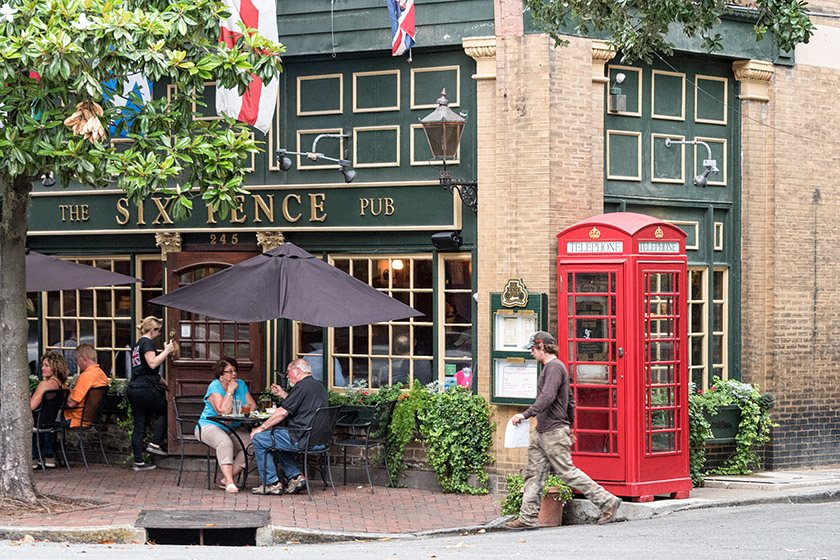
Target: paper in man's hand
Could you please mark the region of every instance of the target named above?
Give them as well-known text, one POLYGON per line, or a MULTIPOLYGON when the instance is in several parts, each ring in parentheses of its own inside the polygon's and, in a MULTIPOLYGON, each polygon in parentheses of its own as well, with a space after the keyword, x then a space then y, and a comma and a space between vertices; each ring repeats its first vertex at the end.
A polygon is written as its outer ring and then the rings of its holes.
POLYGON ((505 433, 505 448, 528 447, 529 445, 530 427, 530 419, 523 419, 518 425, 514 425, 511 420, 508 421, 505 433))

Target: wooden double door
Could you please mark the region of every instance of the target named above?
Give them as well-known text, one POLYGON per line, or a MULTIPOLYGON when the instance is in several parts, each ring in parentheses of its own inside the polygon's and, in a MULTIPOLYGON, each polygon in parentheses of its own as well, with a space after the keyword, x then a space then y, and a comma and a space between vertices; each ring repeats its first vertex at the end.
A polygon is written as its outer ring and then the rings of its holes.
MULTIPOLYGON (((236 323, 172 308, 167 308, 167 340, 174 338, 179 343, 179 351, 176 357, 171 359, 167 369, 170 449, 178 440, 178 430, 172 397, 186 395, 204 395, 210 382, 214 380, 213 366, 221 357, 232 357, 238 361, 238 377, 247 384, 252 395, 261 392, 264 387, 264 323, 236 323)), ((206 277, 257 255, 257 252, 181 252, 169 254, 167 258, 167 291, 171 291, 206 277)), ((186 448, 188 453, 199 450, 186 448)))

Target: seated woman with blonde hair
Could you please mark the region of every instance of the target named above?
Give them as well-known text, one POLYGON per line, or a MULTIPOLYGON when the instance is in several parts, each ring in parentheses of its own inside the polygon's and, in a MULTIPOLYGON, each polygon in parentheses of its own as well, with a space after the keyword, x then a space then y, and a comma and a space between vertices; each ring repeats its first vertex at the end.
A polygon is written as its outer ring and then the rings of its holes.
MULTIPOLYGON (((222 425, 207 418, 216 415, 228 415, 232 413, 234 399, 238 399, 243 406, 248 406, 252 410, 256 410, 256 403, 250 394, 244 382, 238 380, 238 362, 230 357, 224 357, 215 364, 213 371, 216 380, 211 382, 204 397, 205 407, 195 429, 195 436, 203 443, 215 449, 218 463, 223 475, 221 487, 228 493, 239 492, 234 479, 245 468, 245 450, 240 447, 234 454, 234 449, 237 443, 235 436, 222 425)), ((250 441, 250 431, 234 421, 229 428, 238 431, 242 441, 250 441)))
MULTIPOLYGON (((50 390, 65 389, 69 371, 68 365, 64 357, 59 352, 49 351, 41 357, 41 368, 42 378, 29 400, 31 409, 34 413, 40 406, 45 392, 50 390)), ((52 434, 42 432, 38 437, 44 457, 44 465, 49 468, 56 467, 52 434)), ((37 442, 33 433, 33 468, 38 468, 37 459, 37 442)))

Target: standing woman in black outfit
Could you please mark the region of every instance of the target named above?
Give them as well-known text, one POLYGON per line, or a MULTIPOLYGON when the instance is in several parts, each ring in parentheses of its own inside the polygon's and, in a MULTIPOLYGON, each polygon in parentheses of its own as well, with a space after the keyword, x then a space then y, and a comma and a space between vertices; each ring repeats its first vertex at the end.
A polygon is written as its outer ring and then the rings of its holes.
POLYGON ((127 396, 132 408, 134 426, 131 439, 134 457, 133 470, 138 471, 154 469, 156 465, 146 464, 143 459, 143 444, 147 423, 152 415, 157 416, 152 437, 145 451, 155 455, 164 456, 168 454, 160 447, 165 435, 167 424, 166 384, 160 377, 159 368, 169 354, 175 352, 175 343, 170 341, 164 345, 162 352, 157 353, 152 340, 160 335, 163 324, 162 320, 149 315, 138 326, 140 337, 132 352, 132 377, 127 390, 127 396))

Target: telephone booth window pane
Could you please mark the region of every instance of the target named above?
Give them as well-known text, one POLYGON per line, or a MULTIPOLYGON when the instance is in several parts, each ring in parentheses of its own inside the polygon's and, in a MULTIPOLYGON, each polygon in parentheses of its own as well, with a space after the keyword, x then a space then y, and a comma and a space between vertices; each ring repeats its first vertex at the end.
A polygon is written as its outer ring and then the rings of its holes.
POLYGON ((651 413, 651 422, 653 429, 665 429, 674 427, 673 418, 673 410, 653 410, 651 413))
POLYGON ((574 286, 577 293, 609 292, 610 290, 609 274, 605 273, 581 273, 575 275, 575 282, 574 286))
POLYGON ((651 442, 651 446, 648 452, 653 453, 673 452, 675 449, 675 436, 674 432, 656 432, 652 434, 651 442))
POLYGON ((606 434, 582 433, 578 432, 577 437, 577 451, 585 453, 594 453, 605 454, 610 453, 610 437, 606 434))
POLYGON ((581 387, 577 392, 576 407, 601 407, 608 408, 610 405, 610 389, 581 387))
MULTIPOLYGON (((646 450, 647 454, 675 452, 678 439, 678 428, 675 423, 679 410, 676 399, 676 369, 679 364, 679 347, 678 336, 681 318, 677 313, 679 309, 679 295, 676 291, 679 285, 679 278, 676 272, 652 272, 645 274, 644 283, 646 291, 644 295, 645 357, 647 374, 645 408, 646 450)), ((691 351, 696 346, 692 339, 691 351)))
POLYGON ((652 388, 650 394, 650 404, 654 407, 670 406, 674 404, 673 387, 663 387, 661 388, 652 388))

